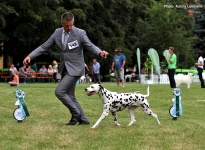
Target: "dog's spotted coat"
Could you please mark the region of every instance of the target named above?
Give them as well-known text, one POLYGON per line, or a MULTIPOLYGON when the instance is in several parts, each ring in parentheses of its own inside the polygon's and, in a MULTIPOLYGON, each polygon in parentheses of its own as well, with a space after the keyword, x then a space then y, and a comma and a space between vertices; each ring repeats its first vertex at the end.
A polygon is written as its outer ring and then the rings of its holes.
POLYGON ((131 121, 128 126, 132 125, 136 120, 135 121, 134 111, 137 107, 141 107, 141 108, 145 113, 154 117, 159 125, 160 125, 160 123, 156 114, 153 113, 150 108, 149 105, 148 101, 146 99, 149 95, 149 87, 147 91, 148 93, 147 95, 143 95, 138 93, 121 93, 111 92, 106 89, 99 84, 94 84, 84 90, 86 91, 88 96, 95 94, 98 94, 100 97, 102 101, 104 106, 103 108, 103 112, 101 116, 92 128, 93 128, 97 127, 102 120, 111 112, 114 118, 114 122, 119 126, 120 125, 117 120, 116 113, 118 111, 120 111, 127 107, 128 107, 129 112, 131 117, 131 121))

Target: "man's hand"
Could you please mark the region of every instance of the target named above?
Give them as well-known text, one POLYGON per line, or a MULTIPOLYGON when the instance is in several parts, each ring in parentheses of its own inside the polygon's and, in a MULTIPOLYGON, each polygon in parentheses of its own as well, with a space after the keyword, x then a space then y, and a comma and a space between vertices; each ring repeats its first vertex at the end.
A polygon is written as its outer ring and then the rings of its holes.
POLYGON ((101 50, 100 57, 105 58, 107 58, 107 56, 109 53, 108 52, 103 50, 102 52, 101 50))
POLYGON ((23 64, 26 65, 29 63, 30 63, 30 56, 28 56, 24 59, 23 64))

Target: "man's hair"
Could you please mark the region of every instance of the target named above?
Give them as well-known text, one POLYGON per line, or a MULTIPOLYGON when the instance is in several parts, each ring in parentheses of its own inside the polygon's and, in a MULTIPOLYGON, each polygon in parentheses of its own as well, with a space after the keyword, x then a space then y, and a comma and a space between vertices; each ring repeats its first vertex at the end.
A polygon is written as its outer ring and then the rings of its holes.
POLYGON ((72 13, 68 12, 64 13, 61 15, 61 21, 65 20, 68 21, 72 21, 74 19, 74 15, 72 13))

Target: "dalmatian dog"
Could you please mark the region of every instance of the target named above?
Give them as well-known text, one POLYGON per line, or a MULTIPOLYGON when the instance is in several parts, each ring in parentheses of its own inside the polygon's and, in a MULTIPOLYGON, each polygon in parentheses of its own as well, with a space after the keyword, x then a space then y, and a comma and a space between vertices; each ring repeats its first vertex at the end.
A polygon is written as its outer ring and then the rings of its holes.
POLYGON ((160 125, 159 118, 158 120, 157 114, 153 113, 149 106, 149 104, 146 98, 147 97, 149 96, 149 86, 147 89, 147 95, 143 95, 138 93, 120 93, 112 92, 104 88, 102 85, 98 84, 93 84, 89 87, 84 90, 86 91, 88 96, 95 95, 93 94, 98 94, 100 97, 102 101, 103 105, 103 112, 101 116, 98 120, 92 127, 92 128, 96 128, 103 119, 107 116, 108 116, 109 112, 111 112, 114 118, 114 121, 117 126, 121 126, 120 125, 117 120, 116 112, 119 111, 123 110, 124 108, 128 107, 129 112, 131 117, 131 120, 128 126, 131 126, 136 120, 134 114, 135 109, 138 107, 140 107, 145 113, 154 117, 158 124, 160 125))
POLYGON ((193 83, 192 82, 193 73, 188 73, 187 75, 181 74, 179 74, 175 75, 176 88, 177 86, 178 88, 180 84, 188 86, 186 87, 189 88, 191 87, 189 86, 193 83))

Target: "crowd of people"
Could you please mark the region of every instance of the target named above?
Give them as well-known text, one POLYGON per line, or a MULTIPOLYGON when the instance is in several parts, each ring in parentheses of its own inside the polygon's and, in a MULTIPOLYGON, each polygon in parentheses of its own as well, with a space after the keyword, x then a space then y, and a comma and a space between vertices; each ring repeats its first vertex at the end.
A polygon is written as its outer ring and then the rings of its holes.
MULTIPOLYGON (((58 63, 55 61, 54 60, 52 65, 48 65, 48 67, 45 66, 47 65, 42 65, 40 69, 38 71, 36 62, 33 63, 33 65, 28 64, 28 65, 23 64, 21 67, 19 62, 18 64, 17 62, 16 66, 13 64, 11 64, 8 70, 8 76, 11 76, 9 83, 12 86, 18 86, 20 81, 20 79, 22 79, 21 83, 25 83, 27 82, 27 78, 35 78, 37 76, 44 78, 46 77, 50 77, 54 83, 57 83, 58 81, 57 77, 58 69, 58 63)), ((43 80, 46 82, 47 82, 47 80, 43 80)))

